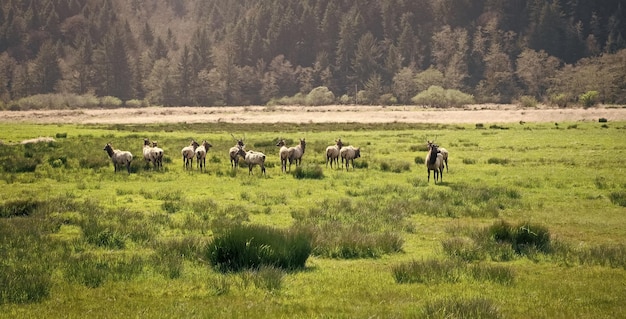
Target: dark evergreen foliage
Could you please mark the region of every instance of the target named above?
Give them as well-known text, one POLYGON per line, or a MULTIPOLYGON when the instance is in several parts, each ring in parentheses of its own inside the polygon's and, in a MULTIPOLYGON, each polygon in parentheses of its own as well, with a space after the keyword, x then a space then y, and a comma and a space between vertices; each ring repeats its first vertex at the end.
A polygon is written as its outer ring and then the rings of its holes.
POLYGON ((607 67, 622 64, 626 45, 626 7, 621 0, 589 1, 527 0, 495 1, 445 0, 370 0, 348 1, 308 0, 295 2, 284 0, 257 1, 247 0, 230 1, 208 0, 175 1, 169 0, 126 1, 118 0, 17 0, 3 2, 0 9, 0 99, 8 106, 12 100, 38 93, 61 93, 111 95, 123 100, 147 98, 150 103, 169 105, 232 105, 265 103, 298 93, 306 94, 315 87, 326 86, 338 98, 348 93, 351 102, 363 90, 370 103, 408 102, 421 90, 408 84, 405 76, 420 73, 432 67, 443 73, 443 88, 460 90, 486 102, 509 102, 525 94, 548 102, 551 95, 563 94, 573 101, 582 93, 593 90, 600 92, 600 101, 606 103, 624 103, 624 67, 607 67), (534 54, 549 71, 539 85, 533 83, 537 71, 531 68, 534 54), (576 88, 569 83, 587 79, 586 87, 576 88), (599 74, 589 80, 589 72, 599 74))

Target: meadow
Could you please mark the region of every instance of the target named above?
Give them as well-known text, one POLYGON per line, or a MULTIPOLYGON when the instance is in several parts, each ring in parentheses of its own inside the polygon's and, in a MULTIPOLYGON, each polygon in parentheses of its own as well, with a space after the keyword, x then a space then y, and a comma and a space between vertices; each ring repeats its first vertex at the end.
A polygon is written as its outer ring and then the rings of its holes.
POLYGON ((231 123, 130 125, 0 124, 0 318, 124 318, 128 317, 171 318, 365 318, 622 318, 626 288, 626 122, 583 122, 568 123, 436 124, 385 123, 235 124, 231 123), (246 148, 266 153, 267 176, 262 175, 258 166, 249 174, 243 162, 233 171, 227 152, 236 143, 232 136, 245 138, 246 148), (434 140, 450 152, 449 167, 440 183, 428 182, 424 161, 427 140, 434 140), (362 150, 351 170, 326 167, 324 152, 337 138, 362 150), (283 138, 292 147, 302 137, 307 143, 302 166, 282 174, 276 141, 283 138), (184 168, 180 150, 192 140, 211 142, 205 171, 184 168), (133 152, 131 174, 116 172, 103 148, 109 141, 116 148, 133 152), (164 169, 157 171, 145 164, 141 152, 144 138, 156 141, 165 151, 164 169), (23 144, 19 142, 39 136, 51 136, 55 141, 23 144), (246 255, 233 249, 243 241, 246 255), (231 248, 230 255, 218 255, 231 248))

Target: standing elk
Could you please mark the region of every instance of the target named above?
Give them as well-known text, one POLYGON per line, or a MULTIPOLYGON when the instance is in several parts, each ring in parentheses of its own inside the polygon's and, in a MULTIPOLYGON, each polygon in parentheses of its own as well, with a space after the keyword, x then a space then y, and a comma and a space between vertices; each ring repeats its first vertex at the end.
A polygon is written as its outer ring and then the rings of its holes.
POLYGON ((196 149, 199 145, 196 141, 192 139, 190 145, 183 148, 181 151, 183 158, 184 165, 186 169, 189 168, 193 168, 192 163, 195 156, 195 151, 196 149))
MULTIPOLYGON (((143 157, 146 162, 146 166, 148 166, 149 167, 151 162, 152 162, 151 150, 152 148, 150 144, 150 141, 146 138, 145 137, 142 151, 143 153, 143 157)), ((157 165, 154 162, 155 166, 157 165)))
POLYGON ((205 140, 196 148, 195 152, 197 161, 197 165, 200 171, 203 171, 206 165, 206 155, 209 149, 209 148, 213 146, 205 140))
POLYGON ((338 165, 339 167, 339 161, 340 151, 343 146, 343 144, 341 140, 341 138, 335 141, 336 143, 337 144, 329 146, 326 149, 326 166, 328 166, 329 161, 330 163, 331 169, 334 161, 335 163, 337 168, 338 165))
POLYGON ((441 183, 442 182, 443 174, 443 169, 444 161, 442 153, 438 153, 438 146, 428 140, 428 153, 426 157, 425 162, 427 168, 428 178, 428 183, 430 179, 430 170, 434 171, 434 179, 436 185, 438 177, 441 183))
MULTIPOLYGON (((278 147, 280 147, 279 153, 279 157, 281 162, 281 170, 282 172, 286 172, 287 168, 287 161, 289 161, 291 165, 291 159, 290 148, 286 146, 285 140, 284 139, 280 139, 276 145, 278 147)), ((290 167, 289 165, 289 169, 290 171, 290 167)))
POLYGON ((244 139, 238 139, 234 137, 231 132, 231 136, 236 140, 237 144, 229 149, 229 155, 232 168, 234 169, 238 167, 239 157, 239 148, 245 148, 244 139))
POLYGON ((164 154, 164 150, 159 147, 158 148, 158 143, 155 141, 152 142, 151 155, 152 159, 154 162, 154 167, 158 169, 162 169, 163 160, 164 154))
POLYGON ((266 157, 264 153, 253 151, 245 151, 243 147, 238 147, 238 155, 243 157, 245 162, 248 164, 249 170, 249 174, 252 174, 252 170, 254 165, 259 165, 261 169, 263 175, 266 175, 266 172, 264 164, 266 157))
POLYGON ((123 151, 116 149, 112 147, 111 143, 107 143, 103 150, 105 150, 111 159, 114 165, 114 172, 118 172, 118 167, 125 166, 129 175, 131 171, 130 167, 133 157, 130 151, 123 151))
POLYGON ((340 150, 340 155, 342 159, 342 166, 345 159, 345 163, 346 171, 348 171, 349 167, 349 163, 352 162, 352 167, 354 171, 354 159, 359 158, 360 158, 360 147, 356 148, 352 146, 348 146, 343 148, 340 150))
POLYGON ((289 149, 290 153, 289 163, 290 167, 293 161, 298 167, 301 163, 301 162, 303 155, 305 151, 306 145, 305 139, 300 139, 300 143, 294 147, 290 147, 289 149))
MULTIPOLYGON (((446 168, 446 172, 448 172, 448 157, 449 153, 448 150, 442 147, 440 147, 437 145, 436 144, 438 152, 438 153, 442 155, 445 168, 446 168)), ((428 146, 430 147, 431 144, 434 144, 434 140, 433 142, 428 141, 428 146)))

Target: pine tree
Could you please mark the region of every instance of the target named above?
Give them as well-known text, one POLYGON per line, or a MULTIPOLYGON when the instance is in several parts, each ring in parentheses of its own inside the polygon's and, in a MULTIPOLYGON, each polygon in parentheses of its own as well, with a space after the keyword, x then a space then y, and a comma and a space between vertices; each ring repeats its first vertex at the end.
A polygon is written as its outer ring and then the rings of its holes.
POLYGON ((34 79, 36 91, 38 93, 51 93, 55 91, 55 88, 62 76, 59 64, 59 58, 57 52, 57 46, 51 41, 46 41, 42 46, 34 62, 32 75, 34 79))

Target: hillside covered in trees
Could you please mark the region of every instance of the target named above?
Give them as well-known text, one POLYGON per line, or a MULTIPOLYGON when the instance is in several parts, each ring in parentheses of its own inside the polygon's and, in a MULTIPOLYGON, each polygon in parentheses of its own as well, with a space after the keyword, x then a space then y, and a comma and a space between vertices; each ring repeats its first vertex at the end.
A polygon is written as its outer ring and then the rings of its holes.
POLYGON ((419 92, 455 92, 464 97, 471 95, 476 102, 509 103, 524 98, 566 105, 588 92, 594 92, 603 103, 626 103, 626 9, 622 0, 360 0, 353 1, 304 0, 6 0, 0 6, 0 107, 9 108, 25 98, 39 95, 108 97, 130 105, 145 103, 153 105, 260 105, 285 102, 311 103, 413 104, 419 92), (308 100, 312 93, 321 94, 316 99, 308 100))

